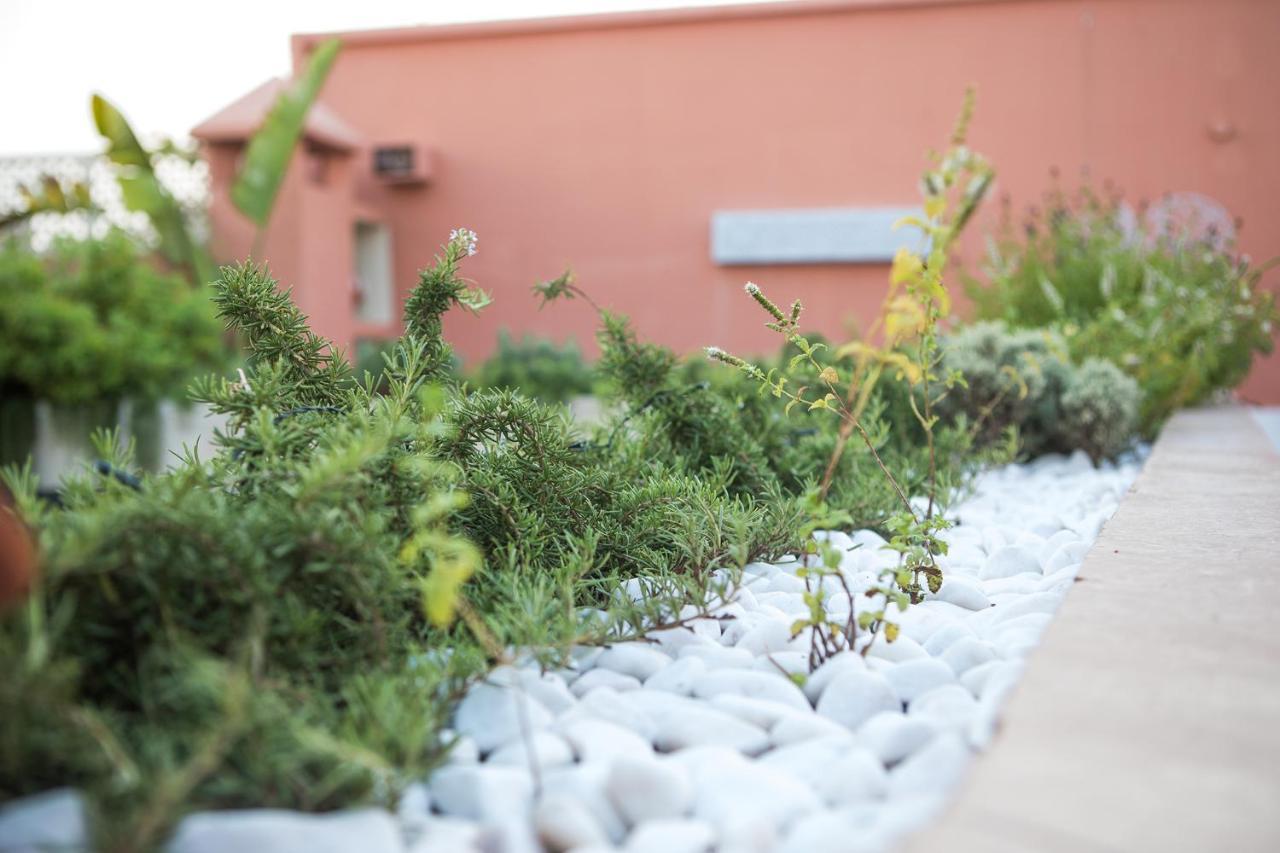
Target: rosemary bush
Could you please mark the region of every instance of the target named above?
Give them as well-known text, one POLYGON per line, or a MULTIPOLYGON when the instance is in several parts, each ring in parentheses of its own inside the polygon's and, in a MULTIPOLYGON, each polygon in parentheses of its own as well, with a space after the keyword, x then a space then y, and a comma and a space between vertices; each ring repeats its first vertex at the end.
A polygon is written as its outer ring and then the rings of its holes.
POLYGON ((732 494, 727 470, 698 477, 682 462, 636 456, 626 444, 574 435, 562 411, 509 391, 468 392, 456 382, 440 316, 452 307, 481 308, 488 298, 461 278, 458 267, 475 248, 475 236, 463 229, 455 234, 406 302, 405 335, 386 355, 382 374, 354 377, 341 353, 312 333, 287 294, 257 266, 225 267, 214 289, 217 310, 248 346, 248 362, 237 378, 211 377, 197 383, 193 395, 229 417, 212 459, 202 462, 194 451, 170 474, 136 478, 127 452, 110 436, 99 436, 102 470, 69 483, 57 507, 39 501, 30 474, 11 468, 4 474, 38 540, 43 572, 29 599, 0 617, 0 799, 68 783, 88 790, 96 807, 97 847, 108 850, 149 849, 189 809, 259 805, 321 810, 361 801, 391 802, 404 782, 420 776, 446 751, 439 732, 458 689, 490 665, 530 654, 561 661, 571 644, 623 639, 708 614, 731 595, 741 566, 795 546, 795 505, 732 494), (618 590, 638 577, 646 595, 620 598, 618 590))

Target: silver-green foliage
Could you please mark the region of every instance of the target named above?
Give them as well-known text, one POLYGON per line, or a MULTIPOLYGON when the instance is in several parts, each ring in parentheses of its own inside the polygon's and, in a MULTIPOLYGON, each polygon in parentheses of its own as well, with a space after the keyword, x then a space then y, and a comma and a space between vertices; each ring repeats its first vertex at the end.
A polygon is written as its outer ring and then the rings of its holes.
POLYGON ((951 418, 963 414, 977 430, 979 444, 994 442, 1010 427, 1017 428, 1023 450, 1027 455, 1083 449, 1095 460, 1113 457, 1130 445, 1136 435, 1141 394, 1136 382, 1107 361, 1090 357, 1078 366, 1071 362, 1063 336, 1050 329, 1011 330, 999 322, 981 322, 960 328, 943 341, 944 368, 962 373, 966 384, 943 401, 942 411, 951 418))

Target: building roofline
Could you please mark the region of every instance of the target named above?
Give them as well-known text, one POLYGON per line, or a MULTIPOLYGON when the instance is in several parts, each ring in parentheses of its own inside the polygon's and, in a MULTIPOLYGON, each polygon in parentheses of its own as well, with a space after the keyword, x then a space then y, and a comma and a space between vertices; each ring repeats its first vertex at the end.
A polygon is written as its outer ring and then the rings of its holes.
POLYGON ((788 0, 784 2, 741 4, 571 15, 449 24, 414 25, 402 27, 294 34, 291 39, 294 57, 303 56, 322 40, 335 37, 354 47, 563 32, 622 29, 700 23, 707 21, 761 19, 865 11, 972 5, 989 5, 1022 2, 1027 0, 788 0))

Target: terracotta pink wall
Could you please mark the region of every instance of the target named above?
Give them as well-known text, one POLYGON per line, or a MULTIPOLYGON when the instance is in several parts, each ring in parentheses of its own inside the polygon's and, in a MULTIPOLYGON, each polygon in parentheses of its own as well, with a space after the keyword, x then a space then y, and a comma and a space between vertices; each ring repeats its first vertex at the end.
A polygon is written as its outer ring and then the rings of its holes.
MULTIPOLYGON (((1000 169, 996 194, 1009 194, 1017 210, 1038 200, 1055 165, 1070 184, 1086 168, 1096 182, 1113 178, 1133 201, 1190 189, 1216 198, 1244 219, 1241 247, 1258 258, 1280 253, 1280 4, 1266 0, 1044 0, 973 2, 889 2, 807 3, 526 24, 350 34, 322 99, 372 144, 414 141, 435 151, 435 178, 428 186, 380 190, 370 183, 367 151, 351 159, 358 192, 392 228, 398 285, 406 292, 452 226, 467 225, 480 233, 480 252, 464 270, 496 299, 480 317, 450 316, 446 332, 466 359, 486 355, 500 327, 589 343, 595 320, 584 304, 571 303, 537 311, 528 287, 570 265, 598 302, 632 316, 644 336, 685 350, 712 343, 746 352, 773 349, 773 340, 740 287, 751 278, 782 300, 803 299, 811 324, 830 334, 875 313, 888 272, 883 265, 716 267, 709 259, 709 218, 715 209, 912 204, 926 149, 943 144, 968 82, 980 91, 971 142, 1000 169), (1208 127, 1226 122, 1236 129, 1233 140, 1214 142, 1208 127)), ((319 218, 288 207, 307 201, 296 193, 283 198, 273 247, 302 215, 298 260, 287 263, 304 308, 323 315, 322 329, 344 341, 353 329, 336 314, 348 296, 350 260, 332 246, 339 236, 310 226, 342 227, 337 208, 319 218)), ((1255 399, 1280 403, 1280 359, 1256 368, 1244 391, 1255 399)), ((981 245, 976 232, 961 255, 972 263, 981 245)), ((975 232, 993 223, 998 205, 990 204, 975 232)), ((315 41, 295 38, 295 60, 315 41)))

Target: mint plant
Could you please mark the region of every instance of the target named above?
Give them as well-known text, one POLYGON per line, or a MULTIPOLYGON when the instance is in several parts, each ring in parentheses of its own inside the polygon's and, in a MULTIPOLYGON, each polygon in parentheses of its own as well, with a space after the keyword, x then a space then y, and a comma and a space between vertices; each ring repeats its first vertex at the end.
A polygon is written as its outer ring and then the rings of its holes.
MULTIPOLYGON (((935 557, 945 552, 945 542, 936 535, 947 523, 935 514, 938 497, 937 416, 935 409, 951 389, 964 383, 959 373, 940 375, 939 323, 950 312, 950 298, 942 280, 950 249, 989 187, 994 174, 989 165, 964 145, 972 110, 971 92, 952 135, 951 146, 924 175, 921 185, 924 198, 924 217, 908 217, 902 224, 916 226, 929 241, 927 257, 901 248, 893 261, 889 290, 880 315, 866 337, 836 348, 829 357, 821 355, 827 346, 809 341, 800 331, 802 305, 798 300, 785 312, 754 283, 745 285, 746 293, 771 317, 766 327, 778 333, 798 352, 783 369, 765 369, 715 347, 707 348, 709 358, 732 366, 759 384, 761 391, 783 401, 785 414, 799 407, 808 412, 829 412, 840 420, 838 438, 809 506, 816 512, 823 506, 846 446, 855 434, 870 454, 900 502, 901 512, 889 520, 892 536, 889 545, 901 555, 900 568, 885 575, 886 582, 862 593, 873 603, 851 623, 871 633, 863 652, 880 629, 890 641, 897 634, 886 612, 891 603, 901 609, 921 599, 925 590, 938 591, 943 577, 935 557), (924 507, 916 506, 882 457, 864 419, 880 380, 887 376, 902 381, 908 406, 923 434, 929 460, 924 507)), ((810 585, 806 579, 808 593, 814 597, 814 617, 795 628, 825 632, 825 645, 838 648, 853 647, 855 638, 847 629, 837 636, 818 619, 825 589, 810 585)), ((818 547, 805 545, 806 571, 818 547)))

